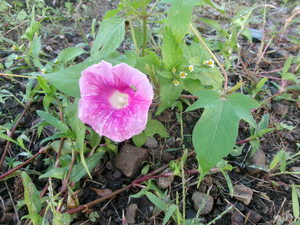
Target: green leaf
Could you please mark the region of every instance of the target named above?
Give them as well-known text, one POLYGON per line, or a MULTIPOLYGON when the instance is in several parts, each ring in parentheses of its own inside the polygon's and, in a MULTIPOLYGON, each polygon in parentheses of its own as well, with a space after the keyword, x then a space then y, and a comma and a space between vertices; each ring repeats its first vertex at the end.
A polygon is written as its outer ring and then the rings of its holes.
POLYGON ((163 220, 163 224, 162 222, 163 225, 167 224, 175 211, 178 207, 177 205, 173 204, 172 205, 168 207, 166 213, 165 211, 165 216, 163 220))
POLYGON ((182 62, 182 58, 183 58, 182 54, 182 50, 180 46, 177 42, 171 30, 167 27, 166 27, 164 31, 163 39, 162 52, 163 63, 165 64, 165 68, 170 71, 171 71, 173 67, 177 68, 182 62))
POLYGON ((30 43, 30 47, 29 51, 32 55, 34 57, 38 57, 39 54, 41 50, 41 37, 35 37, 33 41, 30 43))
POLYGON ((147 123, 145 131, 144 131, 146 136, 153 136, 154 134, 158 134, 162 137, 168 137, 169 135, 166 129, 162 123, 160 121, 149 118, 147 123))
POLYGON ((292 189, 292 202, 293 214, 295 219, 298 219, 300 214, 299 209, 299 200, 296 187, 293 184, 292 189))
POLYGON ((40 175, 39 178, 40 179, 45 178, 49 178, 49 177, 58 179, 62 180, 63 179, 65 175, 68 170, 68 167, 64 167, 62 168, 53 168, 44 174, 40 175))
POLYGON ((68 133, 70 130, 67 125, 66 125, 61 121, 55 117, 48 113, 44 111, 37 110, 37 114, 45 121, 49 124, 55 127, 59 130, 65 133, 68 133))
POLYGON ((98 59, 97 61, 91 61, 85 62, 72 66, 68 67, 67 69, 61 70, 60 71, 47 74, 43 74, 48 80, 51 84, 52 84, 58 89, 68 95, 74 97, 80 97, 79 85, 79 81, 81 74, 81 72, 89 66, 93 64, 98 63, 98 59))
POLYGON ((143 144, 144 146, 144 144, 146 140, 146 136, 144 132, 141 133, 132 137, 132 139, 134 143, 137 147, 141 147, 143 144))
POLYGON ((160 199, 162 198, 157 197, 157 196, 150 192, 147 192, 146 195, 149 200, 157 207, 161 210, 164 211, 168 208, 168 205, 164 202, 160 199))
POLYGON ((293 59, 293 58, 291 55, 286 61, 282 70, 282 74, 287 73, 292 63, 293 59))
POLYGON ((200 80, 187 79, 185 80, 184 81, 184 89, 188 91, 193 94, 199 91, 204 89, 204 88, 200 80))
POLYGON ((254 100, 244 95, 237 93, 227 96, 220 96, 216 91, 210 90, 203 90, 196 94, 199 98, 194 104, 187 108, 187 112, 193 110, 200 108, 205 108, 200 119, 194 127, 192 139, 199 163, 204 173, 208 172, 210 168, 214 167, 221 159, 230 153, 235 145, 236 137, 237 139, 239 120, 241 119, 245 120, 255 128, 256 124, 250 112, 250 109, 260 106, 254 100))
POLYGON ((84 168, 88 174, 91 179, 92 179, 92 177, 89 171, 84 155, 85 148, 85 144, 84 144, 86 128, 82 121, 78 118, 78 100, 79 99, 75 100, 74 104, 70 105, 67 109, 67 117, 71 126, 72 130, 75 134, 76 142, 76 146, 78 146, 78 148, 80 155, 81 162, 84 168))
MULTIPOLYGON (((86 173, 86 171, 83 166, 82 163, 76 164, 73 168, 70 178, 70 182, 74 182, 75 183, 79 181, 86 173)), ((98 164, 99 164, 100 159, 103 157, 104 153, 105 152, 98 152, 91 156, 86 159, 86 163, 89 170, 90 171, 98 164)))
POLYGON ((118 48, 123 40, 124 40, 125 34, 125 21, 121 18, 115 17, 114 17, 107 19, 103 20, 100 26, 100 28, 95 40, 91 49, 91 56, 97 58, 102 58, 107 56, 118 48))
POLYGON ((81 48, 72 47, 68 47, 70 48, 67 48, 61 51, 57 57, 57 61, 60 63, 64 64, 72 60, 78 56, 84 53, 86 53, 86 51, 81 48))
POLYGON ((169 26, 174 34, 176 41, 181 41, 187 32, 188 27, 191 22, 192 16, 192 10, 193 6, 198 2, 194 0, 174 0, 172 1, 172 5, 170 8, 168 12, 167 22, 166 22, 168 27, 169 26))
POLYGON ((173 80, 162 78, 160 80, 160 100, 161 102, 159 106, 156 114, 158 115, 159 114, 167 108, 172 106, 175 102, 175 101, 180 95, 183 89, 183 85, 179 84, 181 85, 176 86, 173 84, 173 80))
POLYGON ((29 217, 34 225, 38 225, 41 224, 42 218, 38 213, 41 211, 42 206, 41 201, 40 194, 33 183, 32 182, 29 176, 24 172, 22 172, 21 175, 21 177, 24 189, 24 200, 29 212, 29 217))
POLYGON ((281 163, 283 157, 285 156, 286 152, 284 150, 280 150, 280 151, 276 153, 276 154, 273 158, 273 159, 270 164, 270 169, 273 170, 277 165, 281 163))
POLYGON ((195 79, 199 79, 204 86, 211 86, 216 90, 221 90, 222 88, 222 84, 224 79, 220 72, 218 68, 198 68, 200 69, 196 69, 194 73, 191 77, 191 78, 195 79))
POLYGON ((69 225, 71 223, 72 219, 70 214, 57 212, 54 215, 53 213, 53 218, 52 225, 69 225))

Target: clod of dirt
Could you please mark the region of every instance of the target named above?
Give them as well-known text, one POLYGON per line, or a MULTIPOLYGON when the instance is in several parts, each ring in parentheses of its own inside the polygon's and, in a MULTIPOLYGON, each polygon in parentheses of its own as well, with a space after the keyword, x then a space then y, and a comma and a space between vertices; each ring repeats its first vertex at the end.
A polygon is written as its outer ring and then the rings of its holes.
MULTIPOLYGON (((171 176, 163 177, 159 177, 158 179, 158 183, 157 181, 158 186, 162 189, 166 189, 170 186, 174 179, 174 175, 169 175, 171 176)), ((162 174, 172 173, 172 171, 168 169, 164 170, 162 174)))
POLYGON ((289 106, 279 103, 275 103, 274 105, 273 103, 273 109, 276 114, 281 115, 286 115, 288 112, 289 106))
POLYGON ((238 200, 242 202, 246 205, 247 205, 251 202, 253 194, 253 193, 252 189, 249 188, 243 185, 235 185, 234 188, 234 197, 238 200))
POLYGON ((0 219, 0 223, 3 224, 9 223, 15 220, 15 214, 13 213, 7 212, 3 212, 3 213, 0 219))
POLYGON ((147 160, 148 156, 148 153, 146 149, 137 147, 131 145, 125 144, 121 149, 119 154, 115 159, 115 166, 122 171, 123 174, 128 177, 132 177, 135 176, 140 169, 143 161, 147 160))
POLYGON ((261 219, 262 218, 261 215, 260 215, 254 211, 250 210, 246 215, 246 217, 249 221, 250 220, 255 223, 259 222, 261 219))
MULTIPOLYGON (((256 166, 254 167, 258 167, 265 168, 266 166, 266 156, 264 152, 264 151, 259 149, 259 150, 255 152, 255 153, 251 159, 250 161, 251 165, 256 166)), ((249 171, 250 174, 256 174, 260 172, 260 169, 250 168, 249 171)))
POLYGON ((211 196, 204 193, 198 192, 197 191, 193 193, 192 198, 192 199, 194 203, 194 209, 198 212, 200 209, 200 215, 204 215, 210 213, 212 210, 214 202, 214 200, 211 196))
POLYGON ((150 149, 153 149, 158 147, 159 145, 158 146, 158 141, 153 137, 147 137, 145 142, 144 146, 150 149))
POLYGON ((231 224, 234 225, 243 225, 244 223, 244 217, 237 211, 235 211, 231 216, 231 224))
POLYGON ((126 212, 126 216, 125 214, 126 219, 129 224, 135 224, 135 220, 136 214, 138 208, 137 204, 131 204, 127 207, 126 212))

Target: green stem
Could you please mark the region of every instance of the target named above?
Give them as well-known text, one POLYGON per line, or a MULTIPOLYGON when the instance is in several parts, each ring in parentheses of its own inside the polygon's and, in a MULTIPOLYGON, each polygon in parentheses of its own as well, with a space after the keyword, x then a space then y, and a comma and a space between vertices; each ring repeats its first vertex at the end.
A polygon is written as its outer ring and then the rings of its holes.
POLYGON ((146 55, 145 54, 145 51, 147 43, 147 17, 148 19, 147 15, 145 15, 142 17, 143 21, 143 39, 142 52, 142 56, 146 55))
POLYGON ((134 28, 132 24, 132 22, 129 18, 128 22, 129 20, 129 24, 132 38, 135 48, 137 56, 138 54, 139 56, 140 50, 138 46, 135 34, 134 28))
POLYGON ((190 23, 190 27, 192 31, 198 39, 199 41, 205 48, 212 57, 213 59, 217 64, 220 68, 224 76, 225 81, 224 86, 224 92, 226 91, 228 84, 228 76, 226 71, 222 65, 214 54, 207 45, 203 39, 201 35, 197 29, 191 24, 190 23))

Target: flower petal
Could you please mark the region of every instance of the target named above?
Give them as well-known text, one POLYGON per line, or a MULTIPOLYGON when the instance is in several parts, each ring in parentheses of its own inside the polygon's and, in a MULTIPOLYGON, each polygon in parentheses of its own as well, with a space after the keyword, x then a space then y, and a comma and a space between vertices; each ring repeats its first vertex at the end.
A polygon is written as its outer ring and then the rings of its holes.
POLYGON ((146 99, 152 101, 153 97, 153 88, 148 79, 147 76, 138 70, 124 63, 122 63, 113 67, 112 72, 118 79, 122 84, 132 88, 136 90, 135 91, 136 95, 140 96, 144 99, 146 99))

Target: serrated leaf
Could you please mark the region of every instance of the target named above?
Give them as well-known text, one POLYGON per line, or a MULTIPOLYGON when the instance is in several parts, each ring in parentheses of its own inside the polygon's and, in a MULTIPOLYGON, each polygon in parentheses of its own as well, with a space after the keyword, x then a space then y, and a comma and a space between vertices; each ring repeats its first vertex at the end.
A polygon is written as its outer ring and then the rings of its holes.
POLYGON ((188 91, 193 94, 199 91, 204 89, 204 88, 201 82, 199 81, 201 80, 199 80, 188 79, 184 81, 184 89, 188 91))
POLYGON ((168 27, 169 26, 174 34, 175 37, 177 41, 178 41, 182 40, 186 33, 192 18, 192 10, 193 6, 198 2, 194 0, 174 0, 172 1, 172 5, 170 8, 168 12, 167 22, 166 22, 168 27))
POLYGON ((67 48, 61 51, 57 57, 58 62, 64 64, 72 60, 78 56, 86 52, 86 51, 81 48, 72 47, 68 47, 70 48, 67 48))
POLYGON ((162 52, 163 63, 164 63, 166 69, 170 71, 171 71, 173 67, 178 67, 182 62, 182 57, 183 59, 182 52, 180 45, 177 42, 171 30, 167 27, 166 27, 164 31, 163 39, 162 52))
POLYGON ((200 119, 194 127, 192 140, 201 167, 204 173, 208 172, 210 168, 216 165, 220 160, 231 152, 235 144, 238 132, 239 119, 242 119, 248 122, 255 127, 256 124, 250 112, 250 109, 260 106, 255 101, 248 97, 239 93, 235 93, 228 96, 220 96, 216 91, 210 90, 199 91, 196 95, 200 98, 191 106, 186 110, 189 111, 200 108, 205 108, 200 119))
POLYGON ((85 62, 72 66, 68 67, 67 69, 61 70, 60 71, 47 74, 43 74, 43 76, 47 78, 49 82, 55 86, 58 89, 68 95, 72 97, 80 97, 79 84, 79 79, 81 75, 81 72, 89 66, 93 64, 98 63, 98 59, 97 61, 91 61, 85 62))
POLYGON ((173 84, 173 80, 162 78, 160 80, 160 100, 161 102, 159 106, 156 114, 159 114, 167 108, 172 106, 175 102, 175 101, 180 95, 183 89, 183 85, 179 84, 181 85, 176 86, 173 84))
POLYGON ((216 90, 221 90, 222 88, 222 84, 224 79, 220 72, 218 68, 198 68, 191 77, 194 79, 199 79, 204 86, 211 86, 216 90))
POLYGON ((125 34, 125 22, 122 18, 116 17, 111 17, 113 18, 106 19, 102 21, 101 25, 95 40, 91 49, 91 56, 97 58, 102 58, 107 56, 118 48, 123 40, 124 40, 125 34))
POLYGON ((70 130, 67 125, 66 125, 61 121, 55 117, 48 113, 44 111, 37 110, 37 113, 44 121, 53 126, 59 130, 65 133, 68 133, 70 130))

